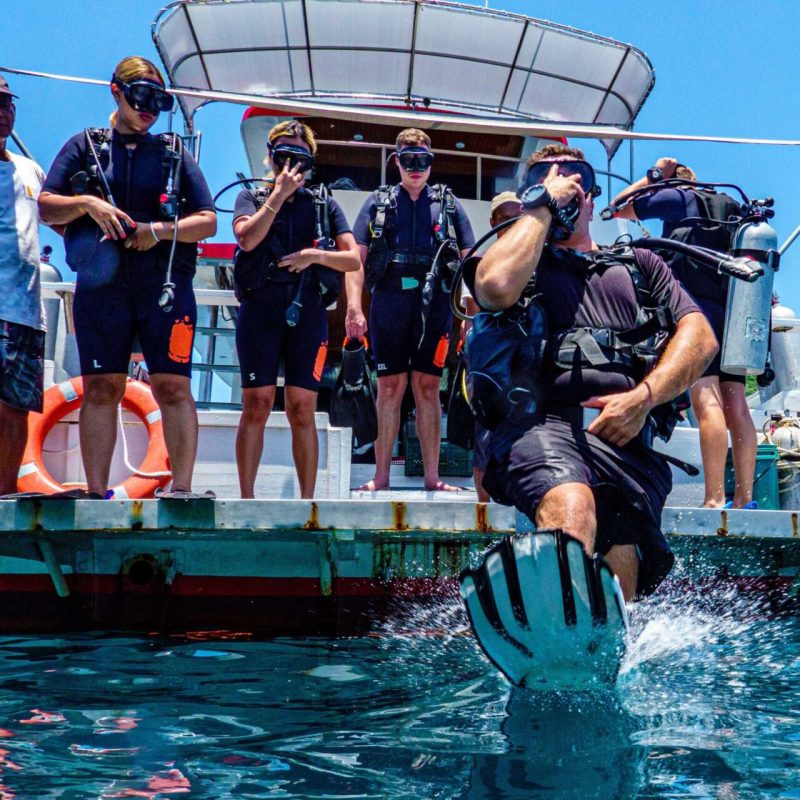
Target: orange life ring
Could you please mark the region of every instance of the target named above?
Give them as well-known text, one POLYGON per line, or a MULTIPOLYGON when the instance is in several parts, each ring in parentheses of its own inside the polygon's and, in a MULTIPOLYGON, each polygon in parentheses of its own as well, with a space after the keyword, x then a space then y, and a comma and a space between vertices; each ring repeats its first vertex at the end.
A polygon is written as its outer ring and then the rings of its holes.
MULTIPOLYGON (((84 392, 81 378, 74 378, 49 388, 44 395, 43 412, 29 414, 27 445, 18 476, 18 490, 25 492, 40 492, 48 494, 62 491, 68 488, 55 480, 44 466, 42 454, 44 441, 54 426, 64 417, 81 406, 84 392)), ((138 471, 119 484, 112 488, 113 498, 119 499, 152 497, 156 489, 167 484, 170 480, 168 459, 160 411, 148 386, 141 382, 128 379, 122 403, 123 407, 137 415, 145 425, 149 436, 149 445, 144 459, 138 471), (157 477, 145 477, 153 473, 168 473, 157 477)))

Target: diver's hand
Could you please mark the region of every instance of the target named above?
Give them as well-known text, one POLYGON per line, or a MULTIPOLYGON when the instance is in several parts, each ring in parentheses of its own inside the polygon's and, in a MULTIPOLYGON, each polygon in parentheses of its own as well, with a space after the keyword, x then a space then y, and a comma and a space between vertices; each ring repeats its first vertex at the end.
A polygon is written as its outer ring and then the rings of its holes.
POLYGON ((360 306, 348 306, 345 321, 345 328, 348 338, 359 340, 365 335, 368 329, 367 321, 360 306))
POLYGON ((289 272, 297 273, 301 272, 313 264, 319 262, 321 251, 313 248, 307 248, 284 256, 278 261, 278 267, 288 269, 289 272))
POLYGON ((556 201, 559 208, 563 208, 575 197, 583 194, 584 192, 578 175, 563 176, 558 174, 559 164, 555 163, 551 168, 544 180, 543 184, 550 194, 556 201))
POLYGON ((136 228, 136 223, 126 213, 100 198, 92 195, 87 195, 82 199, 87 214, 95 221, 105 236, 114 240, 127 238, 119 220, 123 220, 132 228, 136 228))
POLYGON ((585 407, 602 409, 600 414, 586 430, 610 443, 621 447, 627 444, 639 434, 652 407, 651 396, 648 385, 644 381, 631 390, 621 393, 590 398, 581 405, 585 407))
POLYGON ((159 240, 155 238, 150 226, 143 224, 138 227, 124 242, 124 247, 142 252, 150 249, 156 245, 159 240))
POLYGON ((303 185, 305 177, 304 173, 299 170, 299 164, 295 164, 290 170, 288 160, 284 166, 283 170, 275 177, 275 188, 268 201, 272 206, 271 199, 281 203, 297 191, 303 185))
POLYGON ((657 160, 654 166, 661 170, 663 179, 669 179, 674 177, 679 162, 675 159, 670 157, 662 157, 657 160))

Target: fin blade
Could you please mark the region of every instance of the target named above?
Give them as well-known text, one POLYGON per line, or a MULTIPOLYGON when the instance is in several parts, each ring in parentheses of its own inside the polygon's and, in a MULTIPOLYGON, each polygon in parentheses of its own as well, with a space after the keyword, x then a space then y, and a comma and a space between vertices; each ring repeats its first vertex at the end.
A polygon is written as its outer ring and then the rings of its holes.
POLYGON ((537 531, 506 538, 488 550, 479 566, 462 574, 461 590, 473 630, 487 657, 514 683, 532 688, 547 689, 573 688, 588 689, 600 683, 609 684, 615 681, 624 652, 627 614, 618 579, 600 557, 587 557, 581 542, 562 531, 537 531))

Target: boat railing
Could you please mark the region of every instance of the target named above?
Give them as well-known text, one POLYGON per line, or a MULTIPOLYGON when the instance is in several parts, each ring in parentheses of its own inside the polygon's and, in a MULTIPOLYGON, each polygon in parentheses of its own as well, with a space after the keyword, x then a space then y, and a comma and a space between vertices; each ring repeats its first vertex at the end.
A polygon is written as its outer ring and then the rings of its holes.
MULTIPOLYGON (((220 319, 224 318, 225 310, 239 305, 231 290, 209 288, 195 288, 196 304, 206 311, 199 316, 204 324, 197 325, 196 334, 205 340, 204 347, 198 343, 196 347, 199 357, 193 364, 193 388, 198 408, 221 410, 237 410, 241 408, 240 395, 239 367, 235 355, 235 328, 232 324, 220 325, 220 319)), ((60 282, 44 281, 42 285, 42 295, 45 300, 63 300, 75 292, 74 282, 60 282)), ((775 317, 772 321, 772 328, 775 333, 800 332, 800 318, 788 317, 775 317)), ((68 300, 65 304, 69 308, 72 303, 68 300)))

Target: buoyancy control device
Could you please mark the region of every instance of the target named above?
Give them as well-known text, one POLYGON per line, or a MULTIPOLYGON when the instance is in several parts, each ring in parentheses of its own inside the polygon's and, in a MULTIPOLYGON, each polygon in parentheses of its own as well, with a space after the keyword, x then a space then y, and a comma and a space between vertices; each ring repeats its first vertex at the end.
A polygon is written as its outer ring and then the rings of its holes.
POLYGON ((438 250, 434 256, 404 252, 393 248, 391 243, 395 238, 397 223, 397 200, 394 186, 383 185, 376 192, 376 215, 370 226, 370 239, 365 267, 365 281, 368 291, 373 292, 383 278, 390 263, 406 264, 412 267, 429 267, 423 285, 423 292, 431 293, 438 279, 448 291, 450 272, 442 272, 441 263, 452 264, 454 271, 458 257, 455 221, 457 209, 455 197, 449 187, 443 184, 436 184, 431 187, 434 193, 431 203, 433 213, 431 221, 433 238, 438 250))
MULTIPOLYGON (((621 246, 591 256, 598 267, 619 263, 627 269, 633 284, 639 308, 635 326, 628 331, 616 332, 609 329, 575 328, 562 332, 557 336, 549 334, 545 312, 536 296, 535 280, 531 281, 517 304, 500 312, 481 311, 472 318, 472 326, 466 337, 465 349, 468 366, 467 384, 471 404, 479 423, 493 431, 506 419, 531 417, 547 398, 539 374, 547 356, 559 368, 568 370, 582 364, 594 366, 613 363, 623 363, 631 367, 643 377, 653 366, 674 323, 668 309, 654 306, 646 280, 630 247, 621 246)), ((678 417, 674 416, 670 424, 656 424, 657 435, 668 439, 678 417)), ((471 270, 478 265, 472 260, 471 270)))
POLYGON ((763 375, 769 358, 772 294, 775 272, 779 269, 780 255, 777 249, 777 234, 767 221, 774 216, 773 198, 750 199, 740 187, 734 184, 704 183, 675 178, 640 188, 629 195, 618 205, 612 204, 601 212, 601 219, 610 219, 623 207, 643 195, 671 187, 693 189, 708 219, 690 219, 687 226, 679 225, 673 235, 677 233, 677 241, 653 238, 634 241, 633 246, 672 251, 686 241, 693 245, 699 233, 718 237, 712 242, 701 241, 694 253, 685 252, 693 265, 712 270, 736 279, 729 282, 723 338, 721 345, 721 371, 737 375, 763 375), (725 213, 724 200, 728 195, 716 194, 716 200, 708 205, 709 191, 722 187, 734 189, 742 198, 739 214, 716 217, 711 215, 725 213), (680 235, 683 229, 694 230, 691 236, 680 235), (717 259, 700 258, 698 250, 717 259), (730 250, 724 244, 730 236, 730 250))
MULTIPOLYGON (((84 132, 86 147, 86 167, 70 177, 72 191, 77 195, 90 193, 100 197, 115 207, 119 207, 113 195, 105 173, 109 163, 113 133, 112 129, 100 128, 86 128, 84 132)), ((173 230, 177 230, 181 207, 180 189, 184 149, 183 139, 175 133, 169 132, 153 135, 158 143, 161 154, 163 189, 159 198, 159 215, 161 219, 172 220, 173 230)), ((165 278, 158 304, 165 313, 170 313, 173 307, 175 286, 172 275, 178 240, 177 234, 173 236, 165 272, 165 278)), ((136 232, 125 220, 120 218, 119 222, 122 227, 126 237, 136 232)))
MULTIPOLYGON (((233 287, 236 298, 240 301, 253 295, 269 281, 298 283, 298 290, 287 313, 287 325, 296 325, 301 306, 301 296, 312 273, 319 287, 319 302, 324 306, 328 306, 337 299, 341 289, 342 277, 338 271, 317 264, 297 275, 279 268, 277 264, 288 253, 277 233, 277 227, 274 222, 264 241, 250 251, 245 251, 237 247, 234 254, 233 287)), ((330 220, 330 192, 324 183, 307 188, 311 194, 314 212, 314 234, 313 247, 325 250, 333 250, 337 247, 331 235, 330 220)), ((218 200, 223 194, 235 186, 244 185, 250 187, 257 183, 264 183, 265 179, 252 177, 239 179, 225 186, 214 196, 215 210, 224 213, 231 213, 233 209, 219 207, 218 200)), ((254 190, 254 200, 257 211, 268 201, 271 190, 267 185, 254 190)))
MULTIPOLYGON (((89 194, 100 196, 116 208, 118 207, 105 175, 105 171, 108 167, 113 130, 105 128, 86 128, 84 132, 86 147, 86 163, 83 169, 71 176, 70 180, 71 188, 76 195, 89 194)), ((171 219, 175 216, 179 206, 180 170, 184 150, 181 138, 174 133, 162 133, 152 136, 158 143, 161 153, 163 177, 163 190, 160 200, 160 219, 171 219)), ((133 232, 125 222, 120 220, 127 235, 133 232)))

